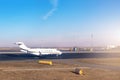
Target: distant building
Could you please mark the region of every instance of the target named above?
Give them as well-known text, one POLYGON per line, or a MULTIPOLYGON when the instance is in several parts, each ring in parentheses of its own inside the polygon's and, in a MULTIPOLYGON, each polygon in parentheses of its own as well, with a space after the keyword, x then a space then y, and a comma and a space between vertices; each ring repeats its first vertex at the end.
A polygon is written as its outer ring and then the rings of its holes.
POLYGON ((79 51, 79 48, 77 47, 73 47, 73 51, 79 51))
POLYGON ((114 45, 108 45, 106 48, 107 50, 116 48, 116 46, 114 45))

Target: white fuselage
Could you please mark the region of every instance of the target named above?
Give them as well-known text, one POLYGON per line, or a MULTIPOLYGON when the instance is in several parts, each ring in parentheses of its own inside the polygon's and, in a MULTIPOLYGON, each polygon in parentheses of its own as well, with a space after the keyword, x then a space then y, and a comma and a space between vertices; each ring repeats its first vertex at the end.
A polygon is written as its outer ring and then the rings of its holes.
POLYGON ((44 49, 39 48, 41 49, 38 48, 36 49, 31 49, 27 50, 27 53, 30 53, 36 55, 51 55, 56 54, 57 55, 61 55, 61 52, 56 49, 46 49, 42 48, 44 49))
POLYGON ((21 52, 29 53, 35 55, 39 56, 46 55, 53 55, 53 54, 57 55, 61 55, 62 53, 62 52, 56 49, 52 49, 48 48, 50 49, 42 48, 38 48, 32 49, 25 46, 23 42, 16 42, 17 46, 18 44, 21 49, 21 52))

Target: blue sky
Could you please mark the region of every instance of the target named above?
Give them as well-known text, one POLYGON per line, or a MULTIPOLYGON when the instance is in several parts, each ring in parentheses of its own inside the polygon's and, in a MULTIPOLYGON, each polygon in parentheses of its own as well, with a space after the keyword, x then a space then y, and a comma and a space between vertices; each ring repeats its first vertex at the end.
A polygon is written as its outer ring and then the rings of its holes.
POLYGON ((120 45, 120 0, 0 0, 0 46, 6 47, 13 46, 15 45, 11 44, 17 41, 22 41, 28 45, 29 46, 51 47, 61 47, 86 46, 90 46, 92 42, 94 46, 116 45, 120 45), (91 35, 93 35, 93 37, 91 40, 91 35))

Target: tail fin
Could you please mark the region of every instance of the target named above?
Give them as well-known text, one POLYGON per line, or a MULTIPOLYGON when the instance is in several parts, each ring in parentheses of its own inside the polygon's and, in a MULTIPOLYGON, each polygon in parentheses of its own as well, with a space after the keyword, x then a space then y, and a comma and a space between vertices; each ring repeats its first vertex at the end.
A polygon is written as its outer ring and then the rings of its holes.
POLYGON ((25 50, 29 50, 31 48, 26 47, 26 45, 22 42, 17 42, 14 44, 17 44, 21 49, 25 50))

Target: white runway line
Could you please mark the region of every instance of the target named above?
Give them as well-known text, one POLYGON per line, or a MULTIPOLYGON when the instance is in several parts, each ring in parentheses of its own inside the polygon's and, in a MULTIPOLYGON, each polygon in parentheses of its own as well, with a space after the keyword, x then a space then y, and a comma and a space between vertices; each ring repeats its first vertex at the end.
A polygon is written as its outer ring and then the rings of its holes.
POLYGON ((42 71, 55 70, 72 70, 77 68, 84 69, 89 69, 89 67, 74 67, 72 68, 43 68, 31 69, 21 69, 23 68, 15 69, 2 69, 2 71, 42 71))

